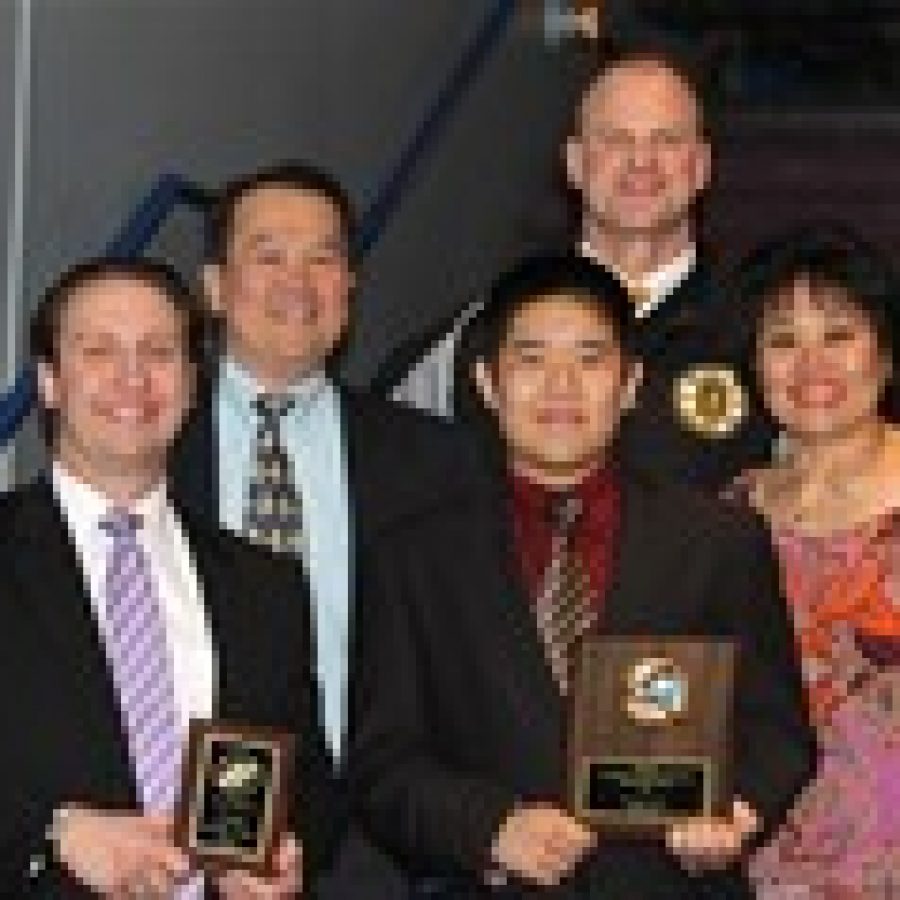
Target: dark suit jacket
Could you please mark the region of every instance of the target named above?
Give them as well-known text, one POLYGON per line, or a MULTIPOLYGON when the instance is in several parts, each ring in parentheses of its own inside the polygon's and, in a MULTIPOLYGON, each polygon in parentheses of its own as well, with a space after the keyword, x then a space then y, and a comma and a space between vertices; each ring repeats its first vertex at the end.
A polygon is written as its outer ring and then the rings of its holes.
POLYGON ((636 326, 637 341, 646 372, 635 407, 623 424, 621 437, 622 455, 631 465, 662 478, 675 479, 717 491, 748 468, 766 461, 775 431, 757 396, 750 390, 745 346, 745 331, 738 300, 726 294, 707 263, 701 260, 691 274, 667 297, 664 303, 636 326), (721 437, 708 437, 693 430, 677 415, 674 400, 676 380, 698 366, 726 367, 736 373, 746 392, 747 413, 731 433, 721 437))
MULTIPOLYGON (((481 897, 473 874, 485 870, 491 841, 505 815, 520 798, 563 800, 565 787, 564 708, 546 663, 529 604, 512 565, 504 495, 471 495, 397 525, 368 548, 371 579, 364 614, 356 730, 350 747, 354 786, 373 834, 417 875, 463 876, 446 897, 481 897)), ((770 827, 779 821, 813 767, 815 744, 807 723, 792 638, 766 531, 758 524, 681 488, 661 487, 631 475, 624 481, 622 534, 616 570, 599 627, 604 634, 715 635, 737 638, 742 652, 735 689, 735 790, 761 812, 770 827)), ((688 878, 660 845, 601 840, 599 849, 564 887, 538 896, 637 900, 705 896, 719 898, 748 896, 749 889, 738 870, 715 876, 688 878)), ((516 887, 501 896, 531 896, 516 887)))
MULTIPOLYGON (((350 603, 355 607, 367 578, 365 558, 358 553, 358 548, 370 542, 392 522, 415 513, 487 479, 487 471, 480 457, 480 446, 462 426, 446 423, 403 406, 340 386, 346 443, 347 465, 351 504, 352 564, 354 569, 350 603)), ((218 521, 219 467, 213 384, 205 392, 174 450, 170 468, 173 494, 192 512, 211 521, 218 521)), ((352 695, 356 682, 354 662, 351 658, 349 709, 353 709, 352 695)), ((357 610, 351 609, 351 633, 357 626, 357 610)), ((357 644, 351 637, 351 649, 357 644)))
MULTIPOLYGON (((56 807, 71 801, 103 808, 137 809, 137 798, 113 684, 91 610, 87 582, 50 484, 42 480, 0 499, 0 569, 4 574, 4 613, 0 639, 0 721, 5 735, 0 755, 0 896, 22 898, 78 898, 94 896, 68 879, 49 859, 47 869, 29 878, 29 865, 47 854, 43 834, 56 807)), ((326 752, 318 721, 309 661, 310 627, 306 589, 297 564, 276 559, 259 549, 187 518, 182 520, 192 549, 217 655, 216 717, 291 730, 297 735, 296 777, 298 790, 290 808, 290 823, 303 840, 308 877, 324 865, 335 834, 326 752)))

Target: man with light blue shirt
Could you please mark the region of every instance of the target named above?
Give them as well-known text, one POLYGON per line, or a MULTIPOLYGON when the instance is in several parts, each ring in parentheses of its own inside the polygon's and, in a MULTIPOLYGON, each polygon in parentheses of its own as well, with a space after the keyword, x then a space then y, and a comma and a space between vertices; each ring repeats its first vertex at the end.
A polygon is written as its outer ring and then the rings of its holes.
MULTIPOLYGON (((476 448, 456 426, 445 424, 377 398, 353 392, 334 378, 332 360, 346 333, 356 278, 353 258, 354 216, 351 202, 340 185, 327 174, 304 164, 285 164, 229 182, 221 194, 215 222, 214 257, 203 271, 208 298, 222 325, 223 350, 173 458, 173 490, 187 506, 256 541, 302 559, 311 583, 322 716, 338 770, 347 734, 348 691, 352 691, 356 627, 364 614, 365 574, 356 567, 357 550, 387 524, 466 487, 480 475, 476 448)), ((333 896, 357 898, 403 896, 402 883, 379 873, 373 857, 356 846, 340 860, 333 896)))

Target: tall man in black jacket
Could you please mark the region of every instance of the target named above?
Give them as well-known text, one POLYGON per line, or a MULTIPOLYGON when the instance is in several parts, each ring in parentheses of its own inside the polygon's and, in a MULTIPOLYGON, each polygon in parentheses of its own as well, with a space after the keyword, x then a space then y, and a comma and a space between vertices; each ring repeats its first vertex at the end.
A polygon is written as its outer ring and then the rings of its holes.
MULTIPOLYGON (((373 396, 350 389, 336 378, 334 360, 347 335, 357 274, 354 256, 354 212, 347 194, 332 176, 307 165, 290 162, 234 180, 224 187, 216 212, 214 253, 204 272, 208 298, 222 325, 221 353, 174 455, 173 492, 194 512, 302 560, 309 575, 316 628, 315 665, 327 738, 337 775, 342 771, 348 700, 356 675, 353 637, 365 571, 357 548, 392 520, 450 495, 478 471, 477 449, 458 428, 373 396)), ((405 887, 352 831, 329 883, 321 888, 324 897, 382 900, 405 894, 405 887)))
POLYGON ((633 352, 630 302, 618 280, 580 258, 534 259, 498 282, 477 344, 476 381, 499 436, 497 481, 492 490, 471 491, 393 526, 368 546, 372 593, 363 618, 359 705, 352 756, 356 792, 374 835, 419 878, 423 896, 631 900, 750 897, 740 864, 746 848, 779 821, 813 767, 814 745, 806 719, 791 633, 767 534, 757 521, 635 470, 618 439, 620 417, 629 415, 642 367, 633 352), (664 841, 611 839, 576 820, 565 807, 566 714, 569 678, 582 636, 589 635, 713 636, 735 640, 741 655, 734 688, 734 803, 723 819, 693 819, 669 831, 664 841))

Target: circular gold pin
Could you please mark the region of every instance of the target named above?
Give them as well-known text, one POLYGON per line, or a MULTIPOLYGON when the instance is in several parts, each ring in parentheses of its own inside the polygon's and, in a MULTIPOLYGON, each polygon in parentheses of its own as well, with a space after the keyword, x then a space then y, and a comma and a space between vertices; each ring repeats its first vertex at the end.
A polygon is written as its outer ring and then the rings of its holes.
POLYGON ((684 373, 676 379, 674 386, 674 406, 680 421, 687 427, 704 437, 719 438, 729 436, 743 420, 747 413, 747 395, 734 370, 723 366, 698 366, 684 373))

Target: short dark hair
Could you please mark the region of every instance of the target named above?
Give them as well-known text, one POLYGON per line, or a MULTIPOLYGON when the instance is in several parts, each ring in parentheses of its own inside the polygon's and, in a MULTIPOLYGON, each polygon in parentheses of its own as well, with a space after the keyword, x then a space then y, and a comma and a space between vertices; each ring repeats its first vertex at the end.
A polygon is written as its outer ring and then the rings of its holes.
POLYGON ((490 361, 495 360, 517 312, 529 303, 539 298, 556 294, 572 295, 602 312, 610 322, 616 339, 629 360, 638 358, 634 329, 633 306, 626 289, 612 273, 579 255, 566 254, 553 256, 546 255, 529 257, 497 278, 490 289, 484 308, 467 324, 460 335, 454 362, 454 406, 457 417, 468 424, 482 440, 484 451, 492 465, 501 465, 504 457, 504 443, 494 417, 484 406, 473 376, 473 365, 477 360, 490 361))
MULTIPOLYGON (((701 131, 707 139, 713 139, 718 131, 720 100, 709 74, 711 66, 709 56, 701 51, 691 52, 662 37, 648 38, 629 42, 601 41, 590 57, 583 86, 582 97, 595 85, 609 74, 622 67, 643 63, 653 63, 674 73, 678 79, 685 83, 696 99, 700 114, 701 131)), ((577 118, 573 125, 573 133, 578 132, 577 118)))
POLYGON ((223 262, 227 255, 237 209, 242 200, 258 191, 268 188, 281 188, 319 195, 332 203, 339 213, 344 239, 352 261, 355 256, 356 230, 357 226, 355 207, 348 193, 337 179, 329 173, 308 163, 296 161, 286 161, 242 175, 227 181, 215 197, 210 224, 209 250, 213 261, 223 262))
POLYGON ((187 354, 191 363, 201 368, 205 359, 205 346, 208 333, 206 316, 186 282, 172 267, 162 261, 143 259, 98 258, 78 263, 66 270, 50 285, 31 317, 29 332, 31 358, 36 362, 56 363, 59 356, 62 322, 66 311, 74 296, 83 289, 96 283, 114 279, 135 281, 156 289, 165 297, 176 312, 181 323, 187 354))
POLYGON ((470 362, 479 359, 494 360, 507 336, 513 319, 520 309, 536 299, 553 295, 573 296, 603 313, 612 325, 614 336, 627 357, 633 357, 636 351, 633 335, 633 305, 622 282, 606 269, 576 254, 529 257, 500 276, 493 284, 485 307, 468 327, 464 342, 470 362))
POLYGON ((732 289, 738 302, 744 329, 743 354, 754 389, 761 396, 758 379, 753 365, 765 315, 771 307, 778 292, 800 279, 809 279, 814 285, 838 287, 846 292, 849 303, 863 313, 873 328, 879 348, 891 361, 892 373, 882 405, 882 413, 894 420, 900 411, 900 395, 896 383, 900 352, 900 281, 895 270, 884 253, 845 224, 837 222, 812 222, 802 224, 756 248, 740 263, 732 277, 732 289))

